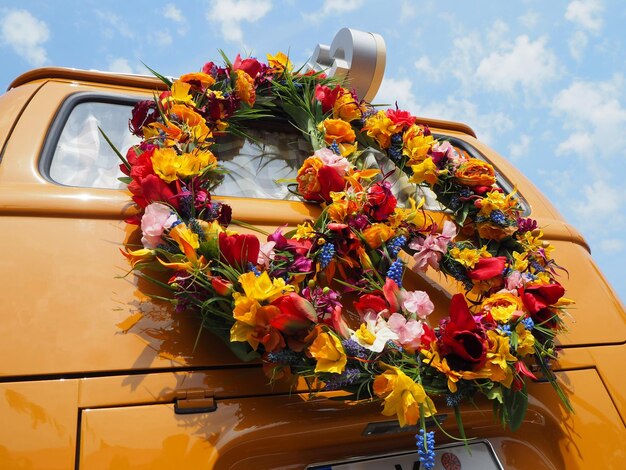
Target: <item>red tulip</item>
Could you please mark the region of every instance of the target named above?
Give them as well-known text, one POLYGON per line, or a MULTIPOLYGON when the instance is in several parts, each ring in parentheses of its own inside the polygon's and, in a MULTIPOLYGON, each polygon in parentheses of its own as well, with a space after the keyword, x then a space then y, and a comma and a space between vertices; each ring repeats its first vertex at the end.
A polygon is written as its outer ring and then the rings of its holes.
POLYGON ((306 299, 295 293, 287 293, 271 303, 281 311, 270 320, 270 325, 288 335, 292 335, 303 330, 308 328, 311 324, 317 321, 317 314, 312 304, 306 299))
POLYGON ((531 314, 535 314, 551 305, 555 304, 564 295, 565 291, 563 287, 557 283, 552 284, 527 286, 519 290, 520 296, 526 308, 531 314))
POLYGON ((221 261, 235 267, 247 267, 249 262, 256 265, 260 248, 260 242, 256 236, 249 234, 239 234, 231 235, 221 232, 219 235, 219 246, 221 257, 221 261))
POLYGON ((481 258, 472 270, 468 271, 468 275, 470 279, 479 281, 491 279, 502 274, 506 266, 506 257, 491 257, 489 258, 481 258))

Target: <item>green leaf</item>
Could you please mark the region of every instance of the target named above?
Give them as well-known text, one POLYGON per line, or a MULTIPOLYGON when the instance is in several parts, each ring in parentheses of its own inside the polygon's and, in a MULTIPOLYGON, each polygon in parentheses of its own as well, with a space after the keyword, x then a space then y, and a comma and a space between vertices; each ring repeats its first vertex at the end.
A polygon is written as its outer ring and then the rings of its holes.
POLYGON ((504 388, 502 389, 504 401, 504 406, 510 428, 513 432, 517 431, 521 425, 526 414, 528 403, 528 397, 525 384, 522 390, 516 391, 504 388))
POLYGON ((130 164, 115 146, 102 129, 98 126, 98 130, 114 152, 122 162, 129 171, 131 168, 130 164))
POLYGON ((171 80, 157 72, 144 63, 142 62, 143 65, 156 77, 169 87, 171 87, 172 83, 173 83, 171 80))

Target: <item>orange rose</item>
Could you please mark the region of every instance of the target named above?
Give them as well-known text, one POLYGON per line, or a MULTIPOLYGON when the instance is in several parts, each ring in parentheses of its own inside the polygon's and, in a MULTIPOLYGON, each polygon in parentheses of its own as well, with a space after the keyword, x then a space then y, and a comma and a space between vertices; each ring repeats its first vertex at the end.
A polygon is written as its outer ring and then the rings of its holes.
POLYGON ((512 235, 518 229, 513 226, 505 227, 501 227, 497 225, 490 222, 485 222, 477 224, 478 228, 478 233, 480 237, 485 239, 490 240, 500 241, 507 237, 512 235))
POLYGON ((253 106, 256 98, 256 93, 254 85, 254 80, 245 71, 239 70, 235 72, 236 74, 236 78, 235 89, 237 94, 241 100, 249 106, 253 106))
POLYGON ((332 144, 333 142, 340 143, 352 143, 357 139, 354 131, 349 123, 341 119, 325 119, 320 125, 320 130, 324 131, 325 135, 325 140, 328 144, 332 144))
POLYGON ((338 97, 333 105, 333 117, 347 121, 351 121, 362 118, 363 110, 349 91, 342 88, 338 97))
POLYGON ((496 180, 494 167, 490 164, 476 159, 470 159, 469 161, 461 164, 455 174, 457 181, 462 184, 468 186, 492 186, 496 180))

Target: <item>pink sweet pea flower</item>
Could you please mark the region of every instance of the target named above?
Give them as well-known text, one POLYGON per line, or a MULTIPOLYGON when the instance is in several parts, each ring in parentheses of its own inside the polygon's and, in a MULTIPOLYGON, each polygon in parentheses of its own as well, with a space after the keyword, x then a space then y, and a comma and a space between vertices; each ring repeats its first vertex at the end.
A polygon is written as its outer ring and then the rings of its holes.
POLYGON ((154 202, 146 206, 144 215, 141 219, 141 227, 143 235, 141 241, 145 248, 153 249, 164 242, 162 237, 164 230, 168 229, 179 219, 168 205, 154 202))
POLYGON ((394 313, 389 318, 387 322, 388 327, 395 333, 397 334, 399 343, 405 348, 414 351, 421 345, 421 338, 424 333, 423 322, 413 319, 407 320, 401 313, 394 313))
POLYGON ((434 305, 425 291, 408 291, 403 293, 403 306, 406 311, 424 320, 434 311, 434 305))
POLYGON ((257 264, 261 266, 269 266, 270 261, 275 258, 275 254, 274 247, 276 246, 276 242, 272 241, 268 241, 268 242, 261 244, 258 257, 257 264))
POLYGON ((445 221, 443 226, 442 233, 434 235, 432 234, 423 239, 414 240, 409 243, 409 247, 417 251, 413 256, 416 262, 414 270, 426 271, 428 265, 438 270, 440 261, 443 255, 447 250, 448 245, 452 239, 457 235, 455 223, 449 221, 445 221))

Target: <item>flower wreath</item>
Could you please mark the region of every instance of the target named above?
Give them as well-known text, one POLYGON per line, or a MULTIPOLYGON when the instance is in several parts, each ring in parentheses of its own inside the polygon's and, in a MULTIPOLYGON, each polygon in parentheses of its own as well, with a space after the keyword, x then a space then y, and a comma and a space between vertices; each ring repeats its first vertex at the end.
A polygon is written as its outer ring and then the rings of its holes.
POLYGON ((262 358, 272 379, 288 374, 304 378, 313 391, 345 390, 352 398, 380 398, 385 416, 396 416, 401 426, 422 423, 417 443, 425 465, 431 464, 433 436, 425 431, 425 418, 437 412, 431 397, 442 395, 460 419, 459 403, 479 393, 494 401, 497 416, 514 430, 520 426, 527 404, 525 378, 536 378, 527 365, 530 357, 570 407, 550 368, 556 334, 563 329, 564 288, 555 280, 557 266, 535 220, 523 217, 519 199, 498 187, 493 166, 434 136, 408 112, 398 109, 378 110, 321 73, 294 71, 288 58, 280 52, 265 64, 253 58, 226 60, 223 67, 209 61, 200 72, 186 74, 173 82, 155 73, 169 88, 153 99, 136 103, 129 125, 132 133, 142 138, 142 143, 129 149, 120 167, 139 213, 127 221, 141 226, 143 248, 122 251, 141 276, 158 265, 172 271, 167 285, 178 309, 192 310, 201 317, 203 326, 223 337, 240 357, 262 358), (216 138, 227 132, 244 136, 251 119, 276 117, 290 122, 310 141, 313 151, 300 168, 292 189, 307 201, 322 203, 323 209, 316 221, 305 221, 287 234, 279 228, 262 242, 255 234, 233 232, 230 207, 210 197, 225 173, 214 153, 216 138), (448 317, 431 326, 427 320, 435 307, 426 292, 404 289, 403 280, 407 268, 420 273, 430 268, 457 280, 461 293, 452 296, 448 317), (430 187, 445 210, 435 218, 416 197, 400 208, 388 175, 364 165, 367 148, 382 152, 416 187, 430 187))

